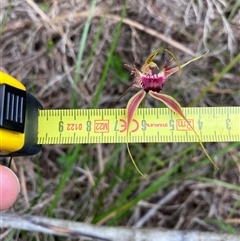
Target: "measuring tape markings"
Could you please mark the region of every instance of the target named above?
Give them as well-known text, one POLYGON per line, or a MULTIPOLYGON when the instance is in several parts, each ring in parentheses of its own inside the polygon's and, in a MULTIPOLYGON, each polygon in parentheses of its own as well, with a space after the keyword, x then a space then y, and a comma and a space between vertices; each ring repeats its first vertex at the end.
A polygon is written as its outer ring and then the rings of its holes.
MULTIPOLYGON (((62 144, 85 143, 126 143, 126 122, 125 109, 70 109, 68 110, 39 110, 39 127, 38 144, 62 144)), ((186 122, 167 108, 140 108, 136 113, 130 127, 130 131, 129 142, 197 142, 196 136, 186 122)), ((240 141, 240 107, 195 107, 193 108, 183 108, 184 113, 199 135, 203 142, 240 141)))

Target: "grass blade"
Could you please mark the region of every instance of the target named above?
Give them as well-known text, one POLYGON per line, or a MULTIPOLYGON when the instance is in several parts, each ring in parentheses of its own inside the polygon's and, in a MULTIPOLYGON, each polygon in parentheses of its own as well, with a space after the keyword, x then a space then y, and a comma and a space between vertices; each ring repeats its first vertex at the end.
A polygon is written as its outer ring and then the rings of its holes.
MULTIPOLYGON (((92 0, 90 8, 90 11, 83 31, 81 40, 79 44, 79 48, 77 60, 75 73, 74 76, 74 83, 76 87, 78 80, 80 72, 80 69, 82 61, 83 54, 85 47, 88 33, 90 25, 90 23, 93 13, 96 4, 96 0, 92 0)), ((72 92, 71 104, 71 108, 74 108, 75 103, 76 99, 76 91, 74 88, 72 92)))
POLYGON ((196 103, 198 103, 200 99, 204 98, 204 97, 210 89, 214 86, 222 79, 225 74, 229 72, 232 67, 240 61, 240 52, 226 67, 222 70, 216 78, 214 78, 210 85, 205 88, 189 105, 191 107, 196 105, 196 103))
POLYGON ((122 21, 125 15, 126 15, 126 11, 128 3, 128 0, 126 0, 124 7, 121 14, 121 19, 118 24, 117 26, 116 33, 114 36, 113 42, 112 42, 109 53, 107 61, 104 68, 102 76, 101 76, 97 91, 95 97, 93 101, 92 108, 96 108, 101 94, 103 89, 106 78, 111 61, 117 42, 120 32, 122 24, 122 21))

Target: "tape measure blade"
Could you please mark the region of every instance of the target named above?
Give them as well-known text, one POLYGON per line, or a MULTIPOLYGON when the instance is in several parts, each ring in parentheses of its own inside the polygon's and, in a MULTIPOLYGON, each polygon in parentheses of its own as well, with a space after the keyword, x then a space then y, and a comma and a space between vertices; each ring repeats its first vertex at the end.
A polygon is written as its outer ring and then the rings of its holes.
MULTIPOLYGON (((38 144, 56 144, 99 143, 126 143, 126 120, 125 109, 69 109, 65 110, 39 110, 38 129, 38 144)), ((142 108, 137 111, 130 126, 129 136, 128 141, 137 143, 156 142, 198 142, 196 136, 186 121, 166 108, 142 108)), ((195 107, 191 108, 183 108, 184 114, 201 138, 202 142, 231 142, 240 140, 240 107, 195 107)))

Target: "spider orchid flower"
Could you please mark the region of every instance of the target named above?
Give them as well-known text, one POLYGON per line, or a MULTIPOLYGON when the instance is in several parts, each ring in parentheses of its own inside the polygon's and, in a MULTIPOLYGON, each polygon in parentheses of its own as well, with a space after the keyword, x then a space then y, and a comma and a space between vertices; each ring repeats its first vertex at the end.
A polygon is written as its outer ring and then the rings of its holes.
MULTIPOLYGON (((147 93, 152 97, 163 102, 166 106, 185 120, 191 128, 196 135, 199 142, 201 146, 203 151, 214 166, 218 169, 218 167, 208 154, 207 151, 203 145, 200 138, 192 126, 183 113, 180 104, 172 97, 168 95, 159 93, 163 88, 168 78, 173 74, 177 72, 180 74, 181 68, 186 66, 192 62, 197 60, 201 58, 208 53, 208 52, 189 61, 181 65, 179 63, 176 57, 169 50, 165 49, 159 48, 152 53, 147 59, 142 67, 140 72, 136 67, 134 62, 132 65, 125 65, 132 69, 131 74, 135 76, 135 80, 134 81, 127 90, 127 91, 132 87, 136 87, 141 89, 128 101, 126 109, 127 137, 127 149, 132 162, 135 167, 140 174, 147 179, 139 169, 136 164, 131 154, 128 143, 129 129, 130 124, 134 116, 135 112, 144 98, 147 93), (159 69, 156 63, 152 61, 156 55, 161 51, 159 50, 163 50, 170 54, 172 58, 170 61, 166 62, 162 69, 156 74, 152 72, 156 72, 156 69, 160 70, 159 69), (173 60, 177 63, 177 67, 171 67, 173 60)), ((127 92, 125 90, 124 94, 127 92)))

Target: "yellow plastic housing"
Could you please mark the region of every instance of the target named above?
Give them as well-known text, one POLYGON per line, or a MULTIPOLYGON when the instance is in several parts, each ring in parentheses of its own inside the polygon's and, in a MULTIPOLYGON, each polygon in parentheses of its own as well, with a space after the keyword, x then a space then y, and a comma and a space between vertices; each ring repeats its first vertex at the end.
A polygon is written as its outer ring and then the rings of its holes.
MULTIPOLYGON (((25 134, 5 129, 4 129, 0 127, 0 155, 9 155, 13 152, 15 152, 19 150, 24 146, 25 134)), ((26 91, 26 89, 24 85, 17 80, 11 76, 5 73, 0 71, 0 85, 5 84, 7 84, 19 89, 26 91)))

